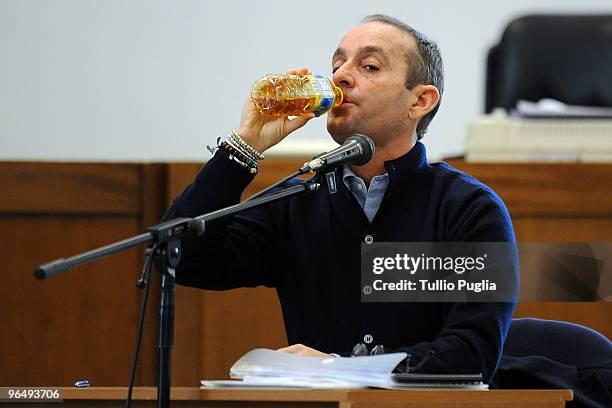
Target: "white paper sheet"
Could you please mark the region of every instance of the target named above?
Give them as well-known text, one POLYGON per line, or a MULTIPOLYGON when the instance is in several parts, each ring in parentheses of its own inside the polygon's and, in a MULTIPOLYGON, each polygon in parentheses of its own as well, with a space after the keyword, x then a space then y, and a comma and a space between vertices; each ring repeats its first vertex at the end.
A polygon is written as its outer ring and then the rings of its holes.
POLYGON ((236 362, 230 370, 230 377, 240 379, 247 376, 266 377, 274 377, 331 381, 336 380, 350 383, 359 386, 369 386, 384 385, 389 383, 390 375, 393 370, 408 355, 404 353, 394 353, 381 355, 345 358, 339 357, 321 357, 303 356, 266 349, 256 349, 247 353, 236 362))
POLYGON ((612 118, 612 107, 581 106, 569 105, 554 99, 544 98, 537 102, 518 100, 515 113, 520 116, 531 117, 549 117, 572 118, 579 118, 583 117, 590 118, 596 117, 601 118, 612 118))
POLYGON ((461 385, 455 384, 400 384, 393 381, 391 373, 399 363, 406 358, 407 353, 393 353, 373 356, 353 357, 318 357, 302 356, 266 349, 254 349, 243 356, 230 368, 230 376, 235 380, 201 380, 203 386, 209 388, 242 387, 269 388, 305 388, 314 389, 375 387, 379 388, 398 389, 431 387, 440 388, 455 388, 484 389, 488 388, 486 384, 461 385))

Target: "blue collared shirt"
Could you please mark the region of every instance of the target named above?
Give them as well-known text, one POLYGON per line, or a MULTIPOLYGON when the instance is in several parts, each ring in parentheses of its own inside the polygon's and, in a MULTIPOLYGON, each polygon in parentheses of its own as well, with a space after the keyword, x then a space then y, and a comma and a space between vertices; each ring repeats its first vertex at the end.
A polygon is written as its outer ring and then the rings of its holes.
POLYGON ((359 203, 369 221, 372 222, 381 204, 389 182, 389 177, 388 172, 382 175, 374 176, 371 181, 368 189, 365 184, 364 180, 360 178, 351 170, 349 165, 344 165, 343 170, 343 182, 359 203))

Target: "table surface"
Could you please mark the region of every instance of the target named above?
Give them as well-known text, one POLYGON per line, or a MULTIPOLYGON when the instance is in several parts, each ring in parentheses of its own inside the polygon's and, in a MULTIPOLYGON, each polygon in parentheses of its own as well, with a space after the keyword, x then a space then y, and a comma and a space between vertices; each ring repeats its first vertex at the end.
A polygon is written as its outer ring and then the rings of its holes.
MULTIPOLYGON (((171 391, 172 406, 181 406, 179 402, 202 402, 201 406, 207 406, 206 402, 227 403, 231 406, 242 406, 234 402, 243 402, 243 406, 319 406, 335 406, 344 408, 381 406, 382 407, 466 407, 470 406, 483 407, 563 407, 566 401, 572 400, 573 395, 571 390, 473 390, 451 389, 416 389, 396 390, 362 389, 309 390, 299 389, 255 389, 251 388, 207 389, 195 387, 173 387, 171 391)), ((66 387, 64 391, 64 403, 83 401, 114 401, 125 400, 127 393, 127 387, 98 387, 82 388, 66 387)), ((153 387, 135 387, 133 394, 133 401, 156 401, 157 389, 153 387)))

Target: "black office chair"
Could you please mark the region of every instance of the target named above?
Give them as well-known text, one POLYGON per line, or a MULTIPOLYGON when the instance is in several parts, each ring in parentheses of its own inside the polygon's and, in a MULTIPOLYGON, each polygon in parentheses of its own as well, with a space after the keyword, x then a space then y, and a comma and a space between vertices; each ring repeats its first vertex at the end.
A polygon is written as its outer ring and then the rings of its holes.
POLYGON ((496 387, 508 389, 524 389, 571 388, 574 392, 574 401, 567 407, 612 407, 612 343, 603 335, 594 330, 584 326, 567 322, 529 318, 512 320, 494 383, 496 387))
POLYGON ((490 113, 494 107, 502 107, 509 111, 516 106, 516 102, 521 99, 535 102, 543 98, 552 98, 568 104, 592 106, 612 106, 612 15, 529 15, 514 20, 506 28, 499 44, 493 47, 489 52, 487 60, 485 113, 490 113))

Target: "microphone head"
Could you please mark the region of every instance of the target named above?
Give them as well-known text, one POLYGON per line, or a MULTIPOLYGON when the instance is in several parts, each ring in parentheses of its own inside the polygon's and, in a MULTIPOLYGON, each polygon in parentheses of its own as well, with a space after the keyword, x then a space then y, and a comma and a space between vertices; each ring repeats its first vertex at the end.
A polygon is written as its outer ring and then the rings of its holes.
POLYGON ((317 156, 311 161, 305 164, 304 171, 318 171, 350 163, 357 165, 363 165, 370 161, 374 155, 375 149, 374 143, 368 136, 360 134, 353 134, 345 140, 343 144, 335 149, 317 156))
POLYGON ((375 151, 375 146, 371 138, 365 135, 361 134, 355 134, 348 137, 345 143, 348 143, 354 141, 358 144, 360 149, 362 153, 356 160, 352 161, 352 163, 359 166, 363 165, 367 163, 371 160, 374 155, 375 151))

